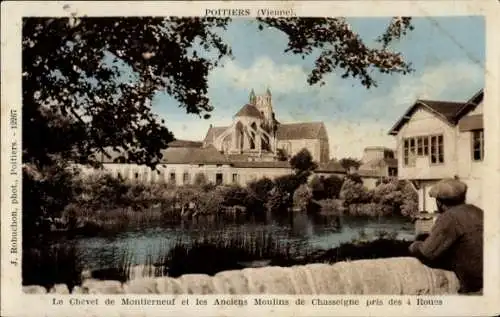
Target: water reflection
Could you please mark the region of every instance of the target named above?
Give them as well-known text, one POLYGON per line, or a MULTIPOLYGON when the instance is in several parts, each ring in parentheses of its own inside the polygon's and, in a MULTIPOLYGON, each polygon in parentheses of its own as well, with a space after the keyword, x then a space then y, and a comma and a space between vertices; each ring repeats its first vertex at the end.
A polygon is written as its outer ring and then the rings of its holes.
POLYGON ((408 220, 394 217, 388 218, 356 218, 318 215, 309 215, 305 213, 295 213, 289 216, 279 217, 263 221, 240 219, 231 222, 225 221, 214 221, 208 218, 199 217, 197 221, 151 227, 131 229, 127 231, 96 237, 79 237, 74 239, 84 267, 88 269, 106 268, 115 263, 118 258, 124 254, 129 258, 132 264, 143 264, 152 260, 151 257, 161 257, 180 241, 184 243, 210 235, 224 239, 224 237, 270 235, 281 243, 285 244, 297 249, 327 249, 335 247, 344 242, 350 242, 359 237, 361 231, 370 236, 374 236, 379 232, 395 233, 397 239, 413 239, 413 228, 408 220))

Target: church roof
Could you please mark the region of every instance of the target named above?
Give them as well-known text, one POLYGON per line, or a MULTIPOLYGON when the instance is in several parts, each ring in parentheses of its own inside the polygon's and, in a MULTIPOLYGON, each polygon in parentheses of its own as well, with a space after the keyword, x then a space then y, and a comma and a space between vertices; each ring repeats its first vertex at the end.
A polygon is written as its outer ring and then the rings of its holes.
MULTIPOLYGON (((308 139, 312 139, 327 138, 326 131, 322 122, 303 122, 305 123, 278 124, 277 135, 278 140, 289 140, 308 139)), ((226 130, 230 126, 224 126, 222 127, 210 127, 204 140, 205 144, 211 144, 215 138, 216 138, 226 130)))
POLYGON ((205 148, 183 147, 174 147, 168 148, 162 152, 163 156, 161 163, 166 164, 228 164, 229 162, 217 149, 212 146, 209 146, 205 148))
POLYGON ((253 105, 247 104, 246 104, 239 110, 235 116, 235 117, 239 117, 243 116, 250 117, 262 118, 262 116, 258 109, 253 105))
POLYGON ((206 136, 204 140, 204 143, 209 144, 211 144, 213 141, 215 139, 226 130, 230 127, 229 126, 217 127, 215 127, 211 126, 207 132, 206 136))
POLYGON ((278 140, 287 140, 308 139, 312 139, 327 138, 326 131, 322 122, 304 122, 302 123, 280 124, 277 131, 277 136, 278 140))
POLYGON ((346 173, 346 171, 343 167, 338 161, 334 160, 330 160, 330 161, 326 163, 320 164, 316 170, 318 172, 327 172, 334 173, 332 172, 342 173, 346 173))
POLYGON ((170 142, 168 145, 168 147, 192 147, 197 148, 202 147, 202 142, 186 140, 177 140, 170 142))

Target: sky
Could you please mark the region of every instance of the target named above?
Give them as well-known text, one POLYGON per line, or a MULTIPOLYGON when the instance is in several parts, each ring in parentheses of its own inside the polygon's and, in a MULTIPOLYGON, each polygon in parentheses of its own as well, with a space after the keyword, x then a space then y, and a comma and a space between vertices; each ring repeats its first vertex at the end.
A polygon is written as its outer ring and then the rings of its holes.
MULTIPOLYGON (((273 96, 273 105, 278 121, 285 123, 312 121, 324 121, 329 137, 331 158, 355 157, 360 158, 366 146, 380 146, 395 147, 395 138, 387 134, 391 127, 418 98, 457 101, 464 101, 484 86, 485 38, 485 23, 483 17, 477 16, 457 17, 418 17, 413 20, 414 29, 403 39, 391 46, 402 53, 407 62, 411 62, 415 71, 409 75, 388 75, 373 73, 379 87, 364 88, 357 79, 342 79, 340 70, 327 76, 325 86, 307 84, 306 78, 314 66, 314 60, 283 53, 288 39, 283 33, 273 29, 258 31, 255 22, 250 19, 235 19, 224 34, 225 41, 232 47, 234 59, 226 59, 222 66, 211 71, 208 80, 208 95, 215 109, 208 121, 193 114, 188 114, 170 96, 159 92, 153 100, 153 111, 166 121, 167 126, 177 139, 203 140, 210 125, 219 126, 230 126, 235 113, 247 102, 252 87, 257 94, 263 94, 268 86, 273 96)), ((348 18, 353 29, 369 44, 384 31, 390 20, 386 18, 348 18)))

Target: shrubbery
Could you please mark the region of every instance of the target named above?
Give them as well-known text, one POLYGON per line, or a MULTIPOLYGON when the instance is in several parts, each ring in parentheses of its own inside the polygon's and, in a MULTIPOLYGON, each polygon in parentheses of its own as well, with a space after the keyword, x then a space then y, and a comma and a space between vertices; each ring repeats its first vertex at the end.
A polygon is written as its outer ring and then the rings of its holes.
POLYGON ((312 190, 310 189, 308 185, 304 184, 301 184, 295 191, 293 197, 293 206, 302 209, 306 209, 310 203, 313 196, 312 190))

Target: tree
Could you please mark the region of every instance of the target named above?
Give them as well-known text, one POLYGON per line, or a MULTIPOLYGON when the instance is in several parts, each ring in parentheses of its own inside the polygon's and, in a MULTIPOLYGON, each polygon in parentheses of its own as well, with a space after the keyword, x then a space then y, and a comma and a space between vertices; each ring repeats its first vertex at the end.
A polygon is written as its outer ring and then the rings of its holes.
POLYGON ((361 161, 357 159, 348 157, 350 158, 342 158, 339 162, 345 170, 349 171, 352 167, 353 168, 356 170, 362 165, 361 161))
MULTIPOLYGON (((55 154, 64 159, 97 166, 104 148, 111 148, 118 153, 117 161, 144 164, 154 168, 161 158, 161 152, 174 137, 151 109, 151 100, 157 91, 165 91, 190 113, 207 119, 213 108, 207 96, 207 75, 227 57, 232 58, 231 48, 225 43, 218 30, 224 31, 230 20, 226 18, 167 18, 145 17, 80 18, 73 16, 69 18, 23 18, 22 54, 23 88, 23 161, 33 163, 38 167, 52 163, 55 154)), ((285 52, 303 57, 313 54, 317 55, 314 66, 308 78, 308 84, 323 84, 324 75, 334 71, 342 71, 342 77, 357 78, 367 89, 376 85, 372 70, 387 74, 398 73, 406 74, 412 70, 411 65, 404 61, 402 54, 389 49, 390 43, 406 34, 412 28, 410 18, 393 18, 386 31, 376 40, 382 45, 372 48, 367 46, 343 18, 287 18, 283 19, 257 19, 259 30, 270 28, 276 29, 287 35, 288 43, 285 52)))
POLYGON ((306 209, 309 204, 310 204, 311 200, 313 197, 312 191, 311 190, 307 184, 301 184, 295 191, 293 195, 293 202, 294 206, 295 206, 302 209, 302 210, 306 209))
POLYGON ((315 169, 316 169, 317 165, 313 160, 311 153, 305 148, 303 148, 303 149, 293 156, 290 160, 290 164, 292 167, 296 172, 296 173, 303 172, 309 172, 315 169))
POLYGON ((312 191, 313 199, 318 200, 326 198, 326 193, 324 184, 324 180, 319 178, 316 174, 310 181, 309 184, 312 191))
POLYGON ((345 176, 346 180, 349 180, 355 183, 359 184, 363 184, 363 180, 361 176, 359 174, 355 173, 353 174, 348 174, 345 176))
POLYGON ((274 185, 273 181, 270 179, 265 177, 258 180, 250 182, 247 186, 250 191, 255 194, 256 198, 264 202, 267 199, 270 192, 273 189, 274 185))
POLYGON ((340 194, 340 198, 344 200, 345 205, 357 204, 361 204, 370 202, 371 198, 371 193, 361 184, 348 179, 346 179, 342 187, 340 194))
POLYGON ((323 184, 326 198, 334 199, 338 199, 344 180, 337 176, 333 175, 323 180, 323 184))

